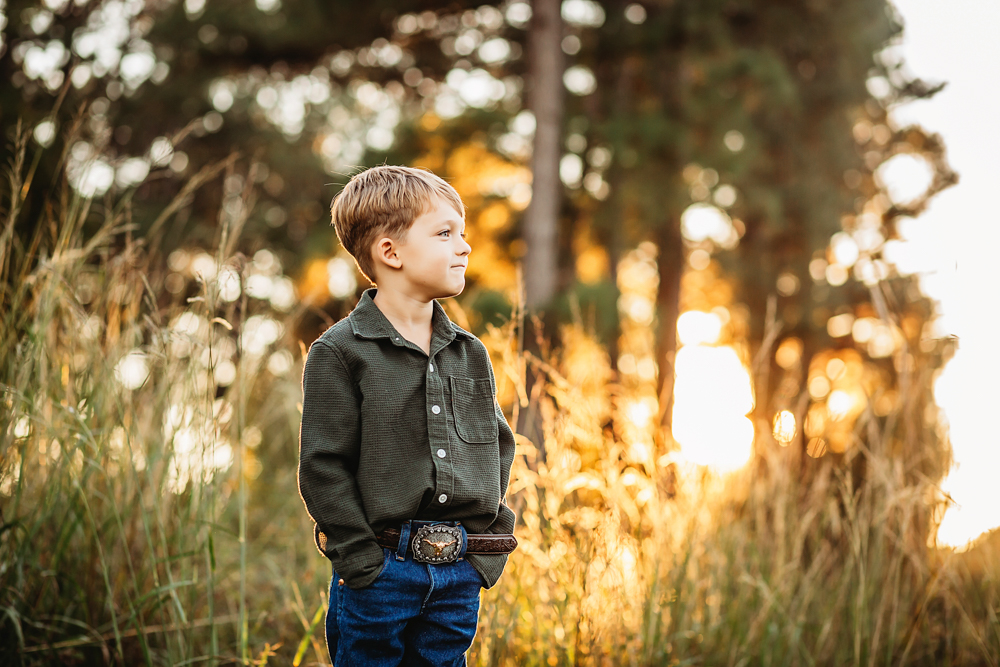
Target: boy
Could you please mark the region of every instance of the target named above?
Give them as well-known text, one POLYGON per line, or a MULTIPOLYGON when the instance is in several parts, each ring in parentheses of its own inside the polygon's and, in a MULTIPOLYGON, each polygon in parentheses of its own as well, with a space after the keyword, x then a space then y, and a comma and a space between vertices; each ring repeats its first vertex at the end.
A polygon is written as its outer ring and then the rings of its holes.
POLYGON ((475 336, 451 322, 437 300, 462 293, 470 247, 464 238, 464 205, 454 188, 429 171, 399 166, 378 166, 356 174, 332 203, 332 218, 338 238, 376 288, 367 289, 351 314, 328 329, 311 345, 303 374, 303 399, 298 476, 300 494, 315 525, 316 544, 333 563, 326 640, 334 665, 462 665, 476 632, 481 588, 495 585, 516 542, 512 534, 515 517, 504 501, 514 454, 514 436, 495 398, 495 380, 486 348, 475 336))

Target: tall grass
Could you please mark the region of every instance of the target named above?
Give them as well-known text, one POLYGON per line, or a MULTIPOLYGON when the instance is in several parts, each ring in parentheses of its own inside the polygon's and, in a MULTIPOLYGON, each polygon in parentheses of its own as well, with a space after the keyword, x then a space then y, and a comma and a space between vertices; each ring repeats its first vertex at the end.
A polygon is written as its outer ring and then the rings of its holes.
MULTIPOLYGON (((163 287, 166 270, 155 236, 135 237, 130 193, 100 201, 80 197, 63 181, 54 187, 34 221, 19 220, 32 184, 28 133, 19 134, 6 175, 0 257, 0 380, 4 403, 0 416, 0 652, 25 664, 177 664, 266 661, 270 645, 250 638, 265 635, 273 644, 294 633, 295 614, 312 617, 318 602, 281 600, 278 623, 261 633, 272 594, 292 596, 301 582, 312 583, 308 572, 261 572, 271 561, 251 563, 249 534, 266 533, 269 520, 299 528, 296 540, 309 545, 309 530, 299 518, 293 472, 278 471, 271 477, 287 496, 272 507, 249 501, 249 486, 256 483, 269 445, 258 445, 271 432, 282 433, 281 446, 293 445, 298 416, 291 392, 272 400, 268 393, 273 376, 264 370, 270 340, 247 347, 255 313, 264 308, 245 297, 229 303, 216 280, 193 282, 173 298, 163 287), (218 368, 232 358, 235 378, 221 386, 218 368)), ((247 258, 233 251, 253 200, 250 190, 243 192, 241 214, 222 218, 214 264, 246 277, 247 258)), ((235 168, 231 157, 193 176, 168 210, 180 208, 194 190, 235 168)), ((286 316, 290 327, 299 313, 286 316)))
MULTIPOLYGON (((306 664, 327 662, 321 629, 330 564, 317 554, 295 482, 302 354, 308 343, 291 337, 304 306, 282 316, 284 336, 262 344, 252 340, 257 315, 278 316, 257 299, 224 299, 224 285, 214 280, 193 281, 176 294, 163 289, 168 274, 156 240, 192 191, 236 170, 230 158, 194 176, 148 236, 135 235, 129 193, 97 201, 78 197, 62 182, 48 194, 43 212, 14 231, 32 182, 27 134, 18 137, 0 203, 0 390, 0 655, 13 664, 306 664), (294 363, 284 374, 272 372, 267 356, 275 349, 294 350, 294 363), (232 380, 220 383, 219 368, 231 361, 232 380)), ((532 397, 543 419, 544 443, 519 439, 509 499, 518 514, 519 546, 498 586, 483 593, 480 629, 469 660, 477 665, 997 665, 1000 648, 998 552, 994 543, 963 555, 927 546, 940 494, 899 455, 896 431, 860 421, 846 456, 800 461, 795 450, 762 441, 752 464, 727 476, 636 453, 628 445, 633 388, 619 380, 605 351, 579 324, 567 327, 543 360, 518 351, 517 318, 483 336, 494 358, 503 407, 516 411, 532 397), (545 373, 528 398, 523 381, 525 363, 545 373)), ((214 262, 243 278, 254 269, 238 248, 255 249, 240 233, 254 198, 248 187, 235 216, 221 213, 214 262)))
MULTIPOLYGON (((547 361, 527 359, 547 376, 540 407, 545 419, 544 451, 521 439, 511 486, 521 544, 497 589, 486 596, 473 664, 596 665, 1000 665, 1000 531, 968 553, 935 547, 933 530, 947 504, 938 487, 926 474, 929 459, 947 459, 947 452, 917 451, 935 438, 916 438, 900 411, 923 389, 912 382, 893 413, 878 421, 870 406, 855 424, 851 446, 844 455, 816 460, 758 433, 755 458, 742 470, 724 475, 686 464, 669 452, 655 460, 631 452, 620 425, 630 420, 626 406, 637 390, 618 381, 605 352, 576 325, 564 328, 560 352, 547 361)), ((514 402, 523 391, 512 326, 506 332, 495 328, 487 339, 514 402)))

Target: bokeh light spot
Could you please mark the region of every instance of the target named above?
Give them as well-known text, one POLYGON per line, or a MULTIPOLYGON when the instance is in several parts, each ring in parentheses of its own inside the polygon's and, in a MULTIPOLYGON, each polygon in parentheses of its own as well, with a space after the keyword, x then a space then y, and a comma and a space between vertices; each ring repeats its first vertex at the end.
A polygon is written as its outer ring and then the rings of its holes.
POLYGON ((803 344, 802 340, 796 337, 790 337, 783 340, 776 350, 775 357, 776 363, 782 368, 788 370, 794 368, 800 361, 803 349, 803 344))
POLYGON ((730 130, 725 135, 723 140, 726 147, 733 152, 739 152, 744 148, 745 142, 744 134, 736 130, 730 130))
POLYGON ((625 7, 624 14, 626 20, 633 24, 638 25, 643 23, 646 19, 647 13, 644 7, 640 4, 636 3, 632 3, 625 7))
POLYGON ((753 423, 746 416, 753 408, 753 398, 749 374, 732 347, 711 347, 699 345, 684 345, 676 355, 675 400, 672 419, 673 436, 681 446, 680 458, 699 465, 712 466, 724 472, 743 467, 752 454, 754 435, 753 423))
POLYGON ((713 344, 719 340, 723 324, 718 315, 712 312, 692 311, 686 311, 679 316, 677 322, 677 330, 680 341, 682 345, 713 344))
POLYGON ((933 167, 922 156, 906 153, 901 153, 890 158, 880 165, 875 173, 877 181, 885 188, 892 202, 901 205, 911 204, 918 200, 928 189, 933 181, 934 173, 933 167))
POLYGON ((775 415, 773 422, 773 436, 777 442, 783 446, 787 446, 793 440, 796 430, 796 422, 794 414, 787 410, 782 410, 775 415))
POLYGON ((697 242, 709 239, 721 244, 725 242, 733 232, 732 222, 728 215, 716 206, 702 203, 696 203, 689 206, 681 215, 681 230, 684 237, 690 241, 697 242))
POLYGON ((564 86, 572 93, 579 96, 584 96, 593 93, 596 89, 596 78, 591 70, 585 66, 581 65, 574 65, 566 70, 563 76, 564 86))
POLYGON ((327 271, 328 277, 327 286, 330 293, 334 298, 341 299, 353 294, 357 286, 354 263, 342 257, 336 257, 327 262, 327 271))
POLYGON ((147 361, 147 355, 137 348, 132 350, 119 360, 115 367, 115 376, 119 383, 124 387, 131 390, 137 389, 144 384, 149 375, 149 369, 147 361))

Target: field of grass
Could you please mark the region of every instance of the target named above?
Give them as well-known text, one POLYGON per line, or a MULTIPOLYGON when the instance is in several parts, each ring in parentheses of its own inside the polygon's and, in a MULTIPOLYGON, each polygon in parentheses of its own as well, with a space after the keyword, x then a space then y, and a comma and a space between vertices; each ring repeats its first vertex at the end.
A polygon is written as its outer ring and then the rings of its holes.
MULTIPOLYGON (((230 300, 224 281, 190 279, 185 290, 167 290, 168 268, 154 235, 134 236, 129 197, 89 202, 63 186, 49 193, 49 206, 27 236, 13 231, 25 193, 36 187, 23 141, 0 192, 0 655, 8 665, 325 664, 323 624, 330 564, 317 553, 295 480, 303 344, 290 336, 305 306, 282 310, 241 290, 230 300)), ((749 466, 725 475, 672 463, 668 451, 640 457, 624 444, 630 417, 622 411, 632 389, 616 380, 611 358, 580 325, 567 326, 544 360, 518 354, 513 323, 483 336, 494 357, 504 409, 520 409, 525 362, 545 372, 536 399, 543 420, 544 448, 521 438, 510 490, 520 544, 498 586, 483 593, 480 630, 469 660, 474 665, 996 665, 1000 663, 1000 549, 995 538, 964 554, 928 546, 934 519, 943 508, 939 492, 898 449, 896 431, 862 419, 848 454, 813 460, 762 438, 749 466)), ((261 256, 237 254, 246 206, 223 219, 212 266, 242 281, 274 271, 261 256)), ((200 180, 234 169, 225 161, 200 180)))

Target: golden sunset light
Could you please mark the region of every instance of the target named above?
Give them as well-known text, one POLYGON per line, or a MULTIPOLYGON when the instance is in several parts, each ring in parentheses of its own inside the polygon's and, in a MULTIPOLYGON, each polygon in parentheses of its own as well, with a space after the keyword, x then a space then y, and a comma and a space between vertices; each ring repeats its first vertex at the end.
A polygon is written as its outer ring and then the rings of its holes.
POLYGON ((269 666, 428 665, 591 667, 700 665, 1000 667, 1000 439, 995 434, 1000 358, 996 293, 1000 167, 1000 3, 927 0, 700 1, 516 0, 436 3, 297 0, 0 0, 0 600, 0 663, 15 665, 269 666))

